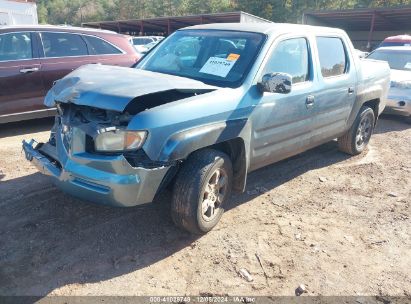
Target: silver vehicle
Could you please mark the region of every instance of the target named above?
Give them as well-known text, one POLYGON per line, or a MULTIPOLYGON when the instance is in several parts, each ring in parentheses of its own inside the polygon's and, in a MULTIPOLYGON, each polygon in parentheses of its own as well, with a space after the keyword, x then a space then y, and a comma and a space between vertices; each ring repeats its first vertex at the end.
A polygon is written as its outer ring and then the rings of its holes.
POLYGON ((408 122, 411 123, 411 46, 394 46, 392 47, 382 47, 377 49, 368 56, 369 59, 382 60, 389 63, 391 71, 391 86, 389 91, 385 113, 405 116, 408 122))
POLYGON ((47 95, 44 103, 59 110, 48 143, 37 143, 33 140, 22 144, 26 157, 42 172, 51 176, 56 185, 69 194, 97 203, 125 207, 149 203, 165 186, 173 187, 172 204, 172 217, 175 223, 193 233, 204 233, 212 229, 221 218, 231 191, 244 191, 248 173, 337 138, 340 150, 353 155, 363 152, 369 141, 379 114, 384 110, 389 84, 389 65, 385 62, 360 59, 346 33, 338 29, 288 24, 212 24, 195 26, 176 31, 146 55, 134 69, 99 65, 84 66, 57 82, 47 95))

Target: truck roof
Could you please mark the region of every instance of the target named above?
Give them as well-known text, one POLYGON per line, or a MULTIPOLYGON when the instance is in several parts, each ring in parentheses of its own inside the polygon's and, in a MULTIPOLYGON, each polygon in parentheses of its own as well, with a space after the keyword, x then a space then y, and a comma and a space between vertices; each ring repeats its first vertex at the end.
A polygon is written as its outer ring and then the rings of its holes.
POLYGON ((298 24, 284 23, 215 23, 213 24, 208 24, 198 25, 187 27, 180 30, 196 29, 219 30, 226 30, 239 31, 254 32, 268 34, 295 33, 299 33, 309 31, 313 31, 317 33, 337 33, 341 34, 345 31, 336 28, 315 26, 298 24))

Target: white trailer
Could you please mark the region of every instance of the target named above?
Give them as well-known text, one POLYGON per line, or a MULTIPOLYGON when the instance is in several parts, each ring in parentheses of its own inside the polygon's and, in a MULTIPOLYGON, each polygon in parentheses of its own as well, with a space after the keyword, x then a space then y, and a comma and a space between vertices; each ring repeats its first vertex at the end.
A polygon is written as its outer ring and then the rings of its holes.
POLYGON ((32 25, 34 24, 38 24, 37 7, 36 3, 29 1, 18 1, 4 0, 0 0, 0 26, 5 25, 13 25, 28 24, 32 25))

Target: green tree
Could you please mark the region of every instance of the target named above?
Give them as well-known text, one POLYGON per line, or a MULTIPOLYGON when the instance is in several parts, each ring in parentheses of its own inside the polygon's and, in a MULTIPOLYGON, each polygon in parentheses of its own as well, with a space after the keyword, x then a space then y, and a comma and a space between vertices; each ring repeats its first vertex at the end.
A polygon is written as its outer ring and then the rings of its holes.
POLYGON ((338 9, 376 7, 385 7, 405 5, 411 5, 411 0, 210 0, 206 1, 202 0, 88 0, 37 0, 39 23, 62 24, 69 24, 78 25, 86 21, 132 19, 165 16, 174 16, 205 13, 211 13, 240 10, 277 22, 301 22, 301 16, 305 10, 338 9))

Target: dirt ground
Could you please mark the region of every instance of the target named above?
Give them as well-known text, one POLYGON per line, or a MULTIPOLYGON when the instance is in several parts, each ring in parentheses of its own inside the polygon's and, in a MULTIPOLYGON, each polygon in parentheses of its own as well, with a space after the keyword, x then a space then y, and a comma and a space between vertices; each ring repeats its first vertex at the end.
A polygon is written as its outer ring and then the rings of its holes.
POLYGON ((411 227, 410 214, 411 192, 411 126, 393 116, 381 119, 370 143, 368 152, 360 156, 350 157, 337 151, 336 143, 332 142, 292 158, 249 174, 247 192, 233 197, 219 225, 213 231, 202 237, 194 237, 174 227, 169 216, 169 193, 166 193, 153 204, 142 207, 122 209, 99 206, 83 202, 64 194, 57 189, 26 160, 21 152, 21 139, 26 138, 47 139, 51 123, 49 119, 0 126, 0 295, 197 295, 202 294, 227 295, 294 295, 296 287, 305 283, 309 295, 372 295, 411 296, 411 227), (248 282, 238 274, 243 267, 251 274, 253 281, 248 282))

